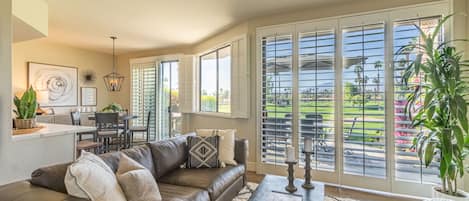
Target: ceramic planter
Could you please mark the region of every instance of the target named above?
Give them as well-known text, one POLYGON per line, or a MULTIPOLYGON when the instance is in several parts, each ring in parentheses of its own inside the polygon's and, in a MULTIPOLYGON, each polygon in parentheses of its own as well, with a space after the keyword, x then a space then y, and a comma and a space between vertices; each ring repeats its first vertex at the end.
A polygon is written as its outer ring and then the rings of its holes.
POLYGON ((31 118, 33 119, 17 119, 13 120, 15 121, 15 127, 18 129, 28 129, 35 128, 36 126, 36 118, 31 118))
POLYGON ((463 191, 459 190, 458 191, 458 195, 461 195, 459 196, 454 196, 450 195, 440 192, 440 187, 433 187, 432 190, 432 201, 469 201, 469 194, 463 191))

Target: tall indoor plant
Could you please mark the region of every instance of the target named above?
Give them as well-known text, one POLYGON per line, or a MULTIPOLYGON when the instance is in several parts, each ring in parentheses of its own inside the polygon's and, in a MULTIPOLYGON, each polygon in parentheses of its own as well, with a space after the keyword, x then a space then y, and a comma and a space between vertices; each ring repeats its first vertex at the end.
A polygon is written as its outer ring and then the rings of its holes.
POLYGON ((36 111, 38 107, 37 98, 36 93, 32 87, 29 88, 29 89, 24 92, 21 98, 17 96, 14 97, 14 103, 17 109, 13 110, 16 115, 15 124, 16 128, 19 129, 23 129, 34 128, 36 125, 36 111))
POLYGON ((469 128, 467 116, 467 103, 463 96, 467 93, 468 89, 467 85, 461 78, 461 67, 469 65, 468 61, 462 61, 462 52, 458 52, 455 47, 451 45, 453 41, 444 42, 439 44, 438 39, 444 24, 452 16, 450 15, 441 20, 440 22, 432 33, 425 33, 421 28, 417 27, 420 32, 420 43, 415 42, 400 49, 400 53, 405 52, 412 52, 416 53, 415 59, 404 71, 403 76, 403 80, 406 86, 410 87, 413 92, 408 95, 408 101, 406 105, 406 112, 412 120, 412 126, 417 127, 422 126, 428 130, 420 132, 414 140, 414 144, 421 162, 428 167, 436 157, 440 165, 440 171, 441 187, 434 188, 434 193, 439 192, 452 196, 452 199, 456 200, 467 195, 458 190, 457 179, 462 177, 465 172, 464 160, 468 153, 469 137, 468 132, 469 128), (422 84, 413 87, 408 83, 416 77, 420 77, 422 84))

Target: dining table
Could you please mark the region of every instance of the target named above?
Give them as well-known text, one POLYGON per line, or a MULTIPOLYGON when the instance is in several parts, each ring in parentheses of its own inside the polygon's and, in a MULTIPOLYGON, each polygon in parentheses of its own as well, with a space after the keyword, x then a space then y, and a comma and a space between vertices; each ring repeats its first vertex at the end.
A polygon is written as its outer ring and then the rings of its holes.
MULTIPOLYGON (((124 140, 123 149, 126 149, 131 147, 131 141, 130 137, 131 137, 129 130, 130 132, 130 121, 134 119, 137 119, 138 117, 137 115, 127 114, 120 114, 119 117, 119 121, 123 123, 120 125, 120 129, 123 129, 124 131, 124 140)), ((87 118, 91 121, 95 121, 96 119, 94 114, 90 114, 87 118)))

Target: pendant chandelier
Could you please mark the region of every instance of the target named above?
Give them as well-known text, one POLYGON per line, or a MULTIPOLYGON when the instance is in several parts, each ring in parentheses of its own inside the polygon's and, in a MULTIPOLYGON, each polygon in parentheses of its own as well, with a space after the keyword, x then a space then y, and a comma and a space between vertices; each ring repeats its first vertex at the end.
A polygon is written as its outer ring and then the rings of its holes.
POLYGON ((122 84, 124 80, 124 76, 121 75, 116 72, 117 71, 116 69, 115 62, 116 64, 115 53, 115 40, 118 38, 114 36, 109 37, 113 40, 113 69, 112 73, 108 74, 103 77, 106 87, 109 92, 117 92, 121 90, 122 84))

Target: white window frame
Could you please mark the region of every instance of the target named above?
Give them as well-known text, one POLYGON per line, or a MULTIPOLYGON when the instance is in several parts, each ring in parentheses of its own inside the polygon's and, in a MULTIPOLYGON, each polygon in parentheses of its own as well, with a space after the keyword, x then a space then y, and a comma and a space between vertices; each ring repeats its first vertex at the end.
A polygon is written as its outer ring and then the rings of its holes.
MULTIPOLYGON (((261 42, 263 37, 275 35, 289 34, 293 34, 293 97, 298 97, 298 93, 296 89, 297 81, 298 56, 297 39, 300 32, 319 30, 323 28, 333 27, 336 32, 336 78, 342 82, 336 82, 336 107, 335 111, 336 119, 336 128, 335 132, 336 142, 336 172, 332 173, 326 173, 319 171, 312 171, 313 177, 318 180, 330 183, 364 189, 417 196, 431 196, 431 184, 423 184, 419 185, 415 183, 399 181, 395 181, 394 140, 394 122, 393 118, 394 112, 394 108, 392 103, 394 98, 393 68, 392 64, 393 54, 392 48, 393 38, 393 23, 400 20, 434 16, 439 14, 444 15, 449 14, 452 2, 451 0, 434 2, 359 13, 291 23, 256 28, 256 70, 257 74, 256 78, 256 109, 257 145, 258 149, 257 153, 256 172, 263 174, 275 174, 286 175, 285 170, 277 165, 267 164, 262 163, 262 150, 260 150, 262 137, 261 132, 262 76, 262 51, 261 42), (342 28, 348 26, 366 24, 370 22, 379 22, 380 20, 385 22, 385 58, 384 69, 386 78, 385 83, 386 96, 385 97, 385 115, 388 122, 385 126, 386 134, 386 179, 379 179, 359 176, 347 175, 343 174, 343 145, 342 133, 343 129, 342 106, 343 99, 342 66, 342 28)), ((298 145, 298 124, 294 124, 292 129, 294 146, 298 145)), ((451 23, 445 27, 445 39, 451 39, 452 34, 451 23)), ((297 164, 295 173, 297 177, 302 177, 303 171, 297 164)), ((296 101, 293 106, 293 114, 298 114, 298 106, 296 101)), ((298 122, 298 115, 293 115, 293 122, 298 122)), ((464 185, 462 181, 459 184, 462 189, 464 185)), ((294 152, 298 155, 298 150, 294 152)))
MULTIPOLYGON (((219 109, 219 96, 218 92, 220 88, 219 85, 219 68, 220 70, 219 64, 220 60, 219 55, 219 51, 226 48, 229 48, 230 54, 230 77, 234 77, 232 76, 233 66, 233 62, 231 62, 232 50, 233 49, 230 43, 224 45, 214 49, 210 51, 208 51, 198 56, 197 60, 198 66, 198 73, 199 71, 198 78, 199 82, 198 83, 198 95, 199 93, 198 100, 198 113, 217 114, 223 116, 231 114, 231 108, 230 112, 220 112, 219 109), (216 110, 218 111, 200 111, 202 110, 201 105, 201 93, 202 89, 201 85, 202 69, 201 62, 202 62, 201 58, 209 55, 215 53, 216 57, 216 69, 217 73, 215 82, 217 87, 216 89, 217 93, 216 97, 216 110)), ((232 83, 230 83, 230 99, 231 99, 231 95, 232 83)), ((230 101, 230 107, 231 107, 231 100, 230 101)))
MULTIPOLYGON (((132 75, 133 66, 136 64, 155 63, 157 70, 158 74, 161 62, 168 61, 179 61, 179 84, 180 96, 179 96, 181 107, 181 113, 192 113, 194 106, 193 107, 192 93, 193 89, 191 89, 192 84, 189 82, 193 79, 190 79, 191 71, 193 65, 192 62, 192 55, 176 54, 172 54, 170 55, 166 55, 145 57, 130 59, 129 62, 130 67, 129 70, 129 75, 132 75)), ((132 105, 132 101, 133 87, 132 80, 130 80, 130 101, 130 105, 132 105)), ((187 123, 183 123, 182 130, 187 131, 189 130, 189 126, 187 123)), ((158 115, 154 114, 156 117, 156 123, 155 127, 158 131, 159 127, 158 122, 159 122, 158 115)), ((156 140, 160 140, 160 136, 157 132, 156 140)), ((157 99, 156 107, 159 107, 159 103, 157 99)), ((134 111, 130 110, 131 114, 134 111)), ((131 77, 128 79, 132 79, 131 77)))
POLYGON ((222 118, 249 118, 249 112, 250 95, 249 82, 249 44, 247 35, 240 35, 231 39, 226 42, 220 43, 205 51, 195 54, 193 70, 194 74, 194 100, 193 102, 195 109, 193 113, 197 115, 210 116, 222 118), (200 57, 228 46, 232 47, 231 48, 231 97, 231 113, 211 112, 204 112, 200 110, 200 98, 201 94, 200 87, 200 57))

